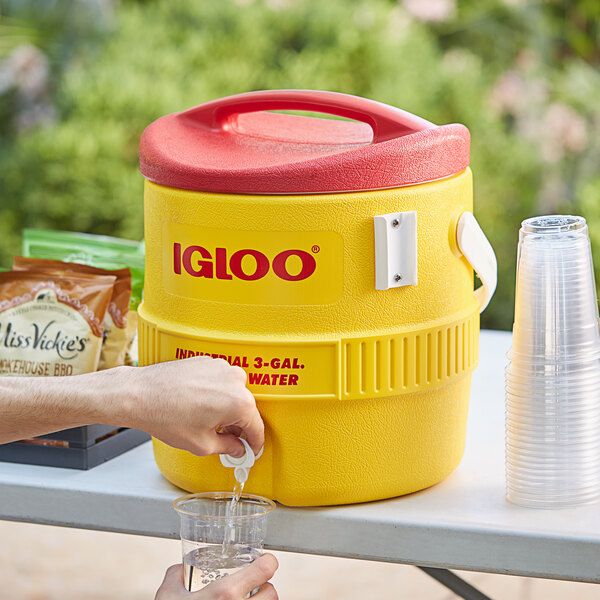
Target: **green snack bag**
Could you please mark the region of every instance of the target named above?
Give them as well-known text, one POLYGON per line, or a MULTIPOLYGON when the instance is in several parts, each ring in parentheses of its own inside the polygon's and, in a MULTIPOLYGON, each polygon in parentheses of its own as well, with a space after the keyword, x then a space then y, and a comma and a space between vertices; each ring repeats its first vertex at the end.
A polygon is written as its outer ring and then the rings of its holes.
POLYGON ((124 268, 130 268, 132 279, 131 309, 136 310, 142 298, 144 275, 144 243, 136 241, 107 236, 84 233, 36 229, 23 229, 22 254, 27 257, 39 258, 84 264, 102 269, 113 270, 124 268))

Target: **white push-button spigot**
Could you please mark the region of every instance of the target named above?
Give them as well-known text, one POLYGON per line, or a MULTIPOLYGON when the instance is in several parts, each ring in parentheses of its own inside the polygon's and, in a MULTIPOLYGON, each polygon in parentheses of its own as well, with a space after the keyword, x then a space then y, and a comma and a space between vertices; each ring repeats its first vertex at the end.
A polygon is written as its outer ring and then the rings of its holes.
POLYGON ((246 440, 242 438, 238 438, 244 447, 246 453, 241 457, 235 457, 231 455, 223 454, 220 455, 220 460, 222 465, 229 468, 234 468, 234 475, 237 482, 244 483, 247 481, 250 470, 255 463, 262 455, 264 449, 262 449, 255 455, 252 449, 246 440))

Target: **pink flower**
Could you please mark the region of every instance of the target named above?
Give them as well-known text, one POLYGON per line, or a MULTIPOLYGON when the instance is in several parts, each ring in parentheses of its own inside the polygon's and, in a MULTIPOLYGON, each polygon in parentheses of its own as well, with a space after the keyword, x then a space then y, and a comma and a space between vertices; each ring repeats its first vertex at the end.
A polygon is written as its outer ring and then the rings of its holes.
POLYGON ((527 96, 526 89, 526 83, 521 74, 513 70, 504 73, 495 83, 490 92, 490 106, 492 110, 498 114, 515 113, 519 112, 527 96))
POLYGON ((443 22, 453 18, 456 12, 456 0, 401 0, 406 11, 417 20, 425 22, 443 22))
POLYGON ((17 129, 22 130, 53 121, 56 117, 55 110, 49 98, 50 69, 46 56, 37 48, 31 45, 21 45, 14 49, 8 57, 0 63, 0 95, 12 90, 16 91, 17 105, 17 113, 14 118, 17 129))
POLYGON ((567 153, 580 153, 587 148, 588 140, 588 135, 586 121, 581 115, 568 105, 560 103, 553 103, 548 106, 542 118, 540 134, 540 148, 543 159, 549 163, 558 163, 567 153))

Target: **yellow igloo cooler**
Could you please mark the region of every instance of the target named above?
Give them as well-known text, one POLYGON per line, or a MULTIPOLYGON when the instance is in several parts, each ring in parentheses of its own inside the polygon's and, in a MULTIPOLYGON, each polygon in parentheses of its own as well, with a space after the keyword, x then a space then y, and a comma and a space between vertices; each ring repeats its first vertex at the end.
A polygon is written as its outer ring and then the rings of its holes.
MULTIPOLYGON (((222 357, 247 371, 249 384, 266 424, 265 453, 253 468, 246 489, 290 505, 327 505, 375 500, 410 493, 442 481, 458 464, 463 453, 471 375, 478 357, 479 314, 494 293, 496 272, 494 254, 473 216, 468 129, 458 124, 439 126, 391 106, 358 97, 323 91, 284 90, 247 93, 222 99, 158 119, 142 135, 140 159, 145 182, 146 273, 144 299, 139 308, 140 363, 144 365, 202 354, 222 357), (346 120, 284 114, 287 110, 335 115, 346 120), (473 268, 484 284, 474 293, 473 268)), ((154 440, 155 459, 166 479, 189 491, 232 489, 232 473, 214 456, 201 458, 154 440)))

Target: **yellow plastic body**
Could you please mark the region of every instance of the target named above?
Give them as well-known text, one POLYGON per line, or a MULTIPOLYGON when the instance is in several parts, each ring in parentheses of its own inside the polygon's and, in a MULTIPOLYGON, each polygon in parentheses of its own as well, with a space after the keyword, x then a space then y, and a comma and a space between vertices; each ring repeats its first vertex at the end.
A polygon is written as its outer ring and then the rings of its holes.
MULTIPOLYGON (((145 182, 146 275, 144 300, 139 308, 140 361, 142 365, 200 354, 219 356, 244 368, 266 424, 266 452, 253 468, 246 489, 290 505, 331 505, 375 500, 410 493, 442 481, 458 464, 463 454, 471 375, 478 357, 479 307, 473 292, 473 271, 456 246, 456 222, 464 211, 472 211, 472 181, 469 169, 452 177, 416 186, 367 192, 298 196, 244 196, 176 190, 145 182), (418 234, 418 285, 378 291, 375 287, 374 215, 416 210, 418 234), (294 280, 304 265, 295 254, 284 261, 275 257, 288 250, 301 251, 314 271, 306 279, 294 280), (269 269, 264 275, 254 254, 234 264, 236 251, 245 256, 250 249, 267 258, 269 269), (237 277, 240 273, 262 277, 251 280, 237 277), (280 277, 282 263, 290 277, 280 277)), ((166 479, 189 492, 231 489, 233 482, 232 470, 222 467, 217 456, 200 458, 154 440, 155 459, 166 479)))

